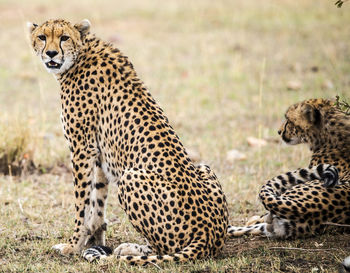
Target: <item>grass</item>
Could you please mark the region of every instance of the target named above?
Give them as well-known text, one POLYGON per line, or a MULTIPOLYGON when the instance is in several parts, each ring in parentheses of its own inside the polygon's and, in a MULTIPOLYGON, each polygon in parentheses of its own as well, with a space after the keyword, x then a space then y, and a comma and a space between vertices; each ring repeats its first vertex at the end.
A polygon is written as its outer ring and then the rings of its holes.
POLYGON ((29 142, 31 138, 30 133, 25 123, 21 122, 15 122, 15 124, 9 124, 9 120, 2 120, 0 124, 0 131, 4 132, 1 139, 0 148, 0 169, 2 173, 7 174, 18 174, 23 168, 23 162, 30 157, 31 152, 31 148, 29 146, 29 142))
MULTIPOLYGON (((266 179, 285 171, 306 165, 311 154, 305 146, 289 147, 275 142, 278 127, 288 106, 303 99, 318 97, 348 96, 350 89, 349 77, 350 63, 348 16, 349 4, 345 3, 341 9, 335 7, 333 1, 266 1, 194 0, 164 1, 159 0, 143 1, 56 1, 33 0, 29 2, 0 0, 0 129, 0 155, 4 151, 15 151, 15 162, 28 156, 40 170, 18 176, 0 175, 0 272, 159 272, 156 267, 131 267, 124 264, 110 262, 90 265, 77 257, 62 257, 51 251, 51 245, 67 240, 73 227, 72 180, 69 170, 69 156, 59 120, 60 106, 57 82, 44 69, 30 49, 25 26, 26 21, 42 22, 49 18, 61 17, 77 22, 87 17, 92 23, 92 31, 101 37, 114 43, 130 58, 139 74, 164 110, 186 147, 199 152, 201 161, 210 164, 220 179, 227 197, 232 223, 241 224, 249 217, 264 211, 257 199, 257 192, 266 179), (267 146, 252 149, 247 143, 248 136, 270 139, 267 146), (230 149, 236 149, 247 155, 244 161, 229 162, 225 157, 230 149), (300 90, 288 90, 289 81, 299 82, 300 90)), ((349 235, 332 232, 315 238, 290 241, 271 241, 261 238, 243 238, 229 241, 222 257, 180 265, 172 264, 161 265, 163 272, 335 272, 338 263, 349 253, 349 235), (290 247, 319 249, 315 253, 299 250, 275 250, 270 247, 290 247)), ((108 228, 107 245, 114 246, 127 241, 142 242, 142 238, 132 229, 116 201, 116 188, 111 188, 107 216, 112 223, 108 228)))

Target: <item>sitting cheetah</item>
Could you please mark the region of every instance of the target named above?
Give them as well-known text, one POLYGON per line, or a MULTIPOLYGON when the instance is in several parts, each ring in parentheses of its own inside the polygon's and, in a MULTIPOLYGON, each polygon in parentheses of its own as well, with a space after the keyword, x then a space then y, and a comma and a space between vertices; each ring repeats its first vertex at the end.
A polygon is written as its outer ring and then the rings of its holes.
POLYGON ((185 261, 217 255, 223 247, 227 232, 228 214, 226 199, 216 176, 208 166, 196 166, 192 163, 178 137, 169 123, 167 118, 137 75, 130 61, 118 49, 89 33, 90 23, 86 20, 74 25, 64 20, 49 20, 41 25, 29 23, 32 46, 48 71, 54 74, 61 87, 62 121, 65 137, 68 141, 72 160, 75 196, 75 227, 74 232, 68 243, 55 245, 54 248, 64 254, 79 253, 85 248, 94 244, 99 245, 86 250, 82 256, 91 261, 111 254, 111 250, 104 246, 106 225, 104 219, 108 186, 112 183, 118 186, 117 198, 134 228, 146 238, 150 245, 121 244, 115 251, 114 258, 136 264, 158 263, 162 261, 185 261))
POLYGON ((269 237, 281 238, 300 237, 316 234, 321 231, 324 223, 329 222, 350 224, 350 187, 348 183, 340 183, 350 181, 350 117, 334 106, 334 102, 323 99, 312 99, 290 106, 285 115, 286 120, 282 125, 278 133, 287 144, 294 145, 301 143, 307 143, 312 151, 312 155, 309 167, 300 169, 280 175, 270 180, 262 187, 259 196, 268 214, 252 221, 245 227, 239 227, 229 226, 228 231, 230 236, 240 236, 247 233, 254 234, 263 234, 269 237))

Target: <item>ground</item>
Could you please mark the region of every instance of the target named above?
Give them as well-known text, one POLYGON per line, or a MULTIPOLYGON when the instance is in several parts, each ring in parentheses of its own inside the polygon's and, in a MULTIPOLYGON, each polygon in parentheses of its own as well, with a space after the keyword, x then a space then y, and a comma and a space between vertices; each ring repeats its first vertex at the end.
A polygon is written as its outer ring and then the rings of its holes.
MULTIPOLYGON (((46 1, 42 0, 24 1, 0 0, 0 171, 7 175, 0 175, 0 272, 119 272, 159 272, 157 267, 133 267, 117 263, 88 264, 77 257, 62 257, 51 250, 51 246, 69 238, 73 227, 72 178, 69 172, 69 155, 59 122, 60 107, 57 82, 45 70, 32 52, 27 37, 25 21, 33 21, 39 23, 49 18, 61 17, 76 22, 88 17, 92 24, 92 30, 101 37, 114 43, 130 58, 139 74, 163 109, 182 140, 199 161, 209 164, 219 177, 228 200, 231 223, 242 224, 248 217, 264 212, 256 197, 263 181, 279 173, 307 164, 310 154, 306 146, 289 147, 280 144, 276 131, 282 121, 284 112, 290 104, 312 97, 348 96, 350 90, 349 3, 338 9, 331 0, 317 1, 270 0, 232 1, 228 0, 130 1, 46 1), (246 157, 238 161, 227 158, 227 152, 238 149, 246 157), (266 145, 255 147, 248 144, 248 136, 266 140, 266 145)), ((342 258, 350 253, 350 236, 346 231, 338 233, 333 229, 326 234, 316 238, 288 241, 269 241, 265 239, 247 237, 229 241, 222 257, 182 265, 170 264, 160 265, 164 272, 334 272, 342 258)), ((107 216, 110 223, 107 234, 108 246, 115 246, 122 242, 139 242, 143 239, 132 229, 116 200, 116 188, 111 188, 107 216)))

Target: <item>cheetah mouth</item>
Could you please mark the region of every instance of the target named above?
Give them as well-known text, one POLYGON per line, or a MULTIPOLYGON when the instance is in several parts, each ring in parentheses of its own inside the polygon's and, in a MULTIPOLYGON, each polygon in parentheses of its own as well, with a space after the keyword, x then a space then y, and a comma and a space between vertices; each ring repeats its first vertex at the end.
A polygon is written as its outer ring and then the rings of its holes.
POLYGON ((45 63, 46 67, 52 69, 57 69, 61 68, 62 64, 56 62, 52 60, 50 61, 45 63))
POLYGON ((287 138, 283 133, 282 138, 283 142, 287 144, 288 145, 295 145, 301 143, 299 139, 297 138, 287 138))
POLYGON ((287 138, 283 133, 282 135, 282 140, 287 144, 289 144, 291 141, 291 139, 287 138))

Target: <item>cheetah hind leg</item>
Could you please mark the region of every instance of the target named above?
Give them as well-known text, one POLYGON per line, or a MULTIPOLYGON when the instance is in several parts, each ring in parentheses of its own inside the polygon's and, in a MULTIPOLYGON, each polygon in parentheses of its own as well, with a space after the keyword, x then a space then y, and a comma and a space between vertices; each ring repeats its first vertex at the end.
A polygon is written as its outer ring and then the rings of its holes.
POLYGON ((266 236, 270 235, 270 232, 268 230, 268 224, 266 223, 259 223, 257 224, 245 226, 229 226, 227 230, 228 237, 240 237, 246 235, 252 234, 253 235, 266 235, 266 236))
POLYGON ((271 213, 267 213, 264 215, 258 216, 256 215, 249 218, 245 225, 246 226, 235 226, 229 225, 227 229, 228 236, 231 237, 238 237, 242 236, 246 234, 259 235, 263 235, 270 236, 271 226, 273 219, 273 217, 271 213))
POLYGON ((267 214, 265 217, 265 222, 247 226, 242 227, 234 226, 229 226, 227 230, 228 237, 240 237, 244 235, 250 235, 248 234, 257 235, 263 235, 270 238, 285 238, 290 235, 288 231, 291 227, 291 224, 289 220, 279 218, 271 214, 267 214))
POLYGON ((255 215, 249 218, 247 222, 246 221, 245 226, 249 226, 258 224, 262 223, 266 223, 271 224, 272 222, 272 216, 270 212, 263 215, 255 215))
MULTIPOLYGON (((151 194, 143 201, 148 210, 151 208, 156 215, 160 215, 159 208, 155 205, 162 201, 162 206, 164 210, 168 210, 170 204, 172 200, 176 200, 176 192, 171 194, 172 191, 167 189, 166 185, 166 181, 162 180, 162 177, 150 172, 138 169, 129 169, 124 172, 118 184, 118 197, 120 204, 129 217, 131 223, 146 239, 148 234, 146 231, 147 226, 141 226, 140 221, 144 218, 137 218, 134 212, 141 210, 137 201, 132 202, 132 197, 136 194, 141 195, 141 190, 144 195, 146 190, 152 188, 160 191, 159 198, 154 199, 151 194)), ((190 243, 182 248, 177 246, 170 247, 166 252, 172 254, 153 255, 144 255, 145 253, 149 254, 149 249, 142 246, 136 246, 132 244, 123 244, 116 249, 116 255, 106 255, 101 251, 96 251, 96 247, 89 248, 83 252, 83 258, 89 261, 104 259, 119 261, 124 261, 132 265, 145 265, 150 263, 173 262, 184 262, 190 260, 194 260, 200 257, 207 257, 210 253, 211 249, 207 247, 208 242, 207 233, 202 232, 198 232, 191 241, 190 243), (126 254, 133 254, 131 255, 123 255, 126 254)), ((175 224, 175 220, 166 218, 163 215, 164 219, 160 222, 159 220, 158 227, 161 230, 167 230, 169 225, 175 224)), ((157 241, 151 242, 153 248, 157 248, 157 241)), ((148 225, 150 232, 154 225, 148 225)), ((111 253, 110 248, 108 253, 111 253)))
POLYGON ((302 237, 310 235, 314 233, 317 229, 317 225, 309 225, 307 222, 303 223, 296 221, 280 218, 275 215, 273 215, 271 224, 267 223, 263 223, 250 226, 242 227, 229 226, 228 231, 228 237, 238 237, 242 236, 246 234, 259 235, 263 235, 267 237, 272 238, 285 239, 293 237, 302 237))

